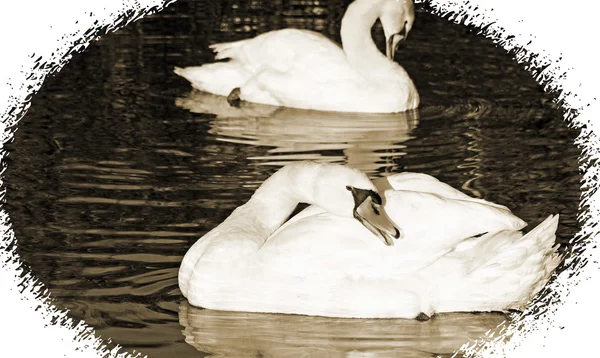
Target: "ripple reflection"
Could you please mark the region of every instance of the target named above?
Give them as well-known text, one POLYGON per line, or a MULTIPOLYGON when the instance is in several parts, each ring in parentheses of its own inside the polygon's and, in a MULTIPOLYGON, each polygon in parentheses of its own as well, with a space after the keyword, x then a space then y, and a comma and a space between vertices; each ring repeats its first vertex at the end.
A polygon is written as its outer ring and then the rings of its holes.
POLYGON ((216 311, 196 308, 184 301, 179 308, 179 322, 184 328, 185 341, 200 351, 215 356, 239 357, 415 357, 450 356, 461 346, 468 341, 478 339, 489 330, 495 328, 509 318, 502 314, 442 314, 426 322, 401 319, 346 319, 292 315, 268 314, 216 311))
POLYGON ((411 139, 410 133, 417 126, 419 119, 418 111, 393 114, 362 114, 314 111, 289 108, 268 106, 250 103, 244 103, 238 108, 230 106, 224 97, 193 90, 187 97, 177 99, 176 105, 194 113, 207 114, 214 114, 215 118, 211 121, 209 133, 216 136, 218 140, 231 143, 271 147, 264 156, 256 156, 247 158, 261 165, 281 166, 297 160, 312 160, 322 162, 344 163, 368 173, 372 173, 382 170, 392 172, 395 165, 391 158, 405 155, 403 142, 411 139))

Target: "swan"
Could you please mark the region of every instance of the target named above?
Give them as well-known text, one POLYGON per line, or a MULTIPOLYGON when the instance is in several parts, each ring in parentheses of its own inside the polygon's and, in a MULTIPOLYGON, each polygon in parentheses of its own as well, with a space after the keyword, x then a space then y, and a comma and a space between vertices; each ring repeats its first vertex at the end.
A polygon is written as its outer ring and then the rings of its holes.
POLYGON ((400 173, 372 181, 362 172, 342 165, 299 162, 281 168, 260 186, 246 204, 239 207, 222 223, 192 245, 183 258, 178 277, 179 288, 191 305, 217 310, 296 314, 352 318, 408 318, 427 319, 436 313, 466 311, 503 311, 523 308, 543 287, 561 260, 554 242, 559 216, 553 214, 524 236, 521 231, 527 224, 504 206, 471 197, 426 174, 400 173), (299 202, 313 204, 286 221, 299 202))
POLYGON ((355 0, 348 8, 342 20, 341 31, 342 48, 321 34, 312 31, 296 29, 285 29, 268 32, 253 38, 234 42, 213 44, 209 47, 216 52, 216 60, 229 59, 229 61, 184 68, 175 67, 175 73, 185 78, 198 90, 228 97, 233 105, 239 105, 240 100, 268 105, 325 111, 383 113, 395 113, 417 108, 419 104, 419 95, 410 77, 402 67, 392 60, 400 42, 406 38, 414 22, 414 9, 412 0, 355 0), (371 28, 379 18, 386 38, 386 56, 378 50, 371 37, 371 28))

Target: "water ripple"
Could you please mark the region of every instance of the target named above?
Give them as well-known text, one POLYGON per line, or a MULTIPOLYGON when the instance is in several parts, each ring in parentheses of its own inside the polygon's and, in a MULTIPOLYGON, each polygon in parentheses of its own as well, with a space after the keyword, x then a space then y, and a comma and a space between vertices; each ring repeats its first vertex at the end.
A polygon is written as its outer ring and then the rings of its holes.
MULTIPOLYGON (((579 151, 572 143, 577 133, 564 125, 561 112, 530 74, 490 40, 420 10, 409 40, 404 42, 396 58, 412 77, 423 101, 419 110, 403 114, 378 115, 304 111, 247 104, 235 109, 222 98, 190 91, 189 83, 172 73, 173 66, 196 65, 214 60, 208 44, 236 40, 290 25, 319 30, 339 40, 340 19, 349 0, 333 0, 317 5, 304 1, 178 1, 159 13, 147 17, 103 37, 44 84, 15 134, 14 143, 7 143, 6 204, 18 242, 18 254, 37 277, 48 286, 57 305, 70 309, 73 319, 82 319, 117 343, 153 357, 197 357, 201 351, 239 356, 311 354, 315 356, 394 356, 393 349, 405 356, 428 356, 449 352, 493 325, 504 316, 471 315, 441 316, 426 323, 396 320, 343 322, 318 318, 234 314, 186 308, 175 281, 182 256, 196 240, 221 222, 281 165, 305 159, 348 164, 376 177, 404 171, 425 172, 467 193, 508 206, 532 226, 551 213, 561 213, 557 240, 568 248, 578 228, 577 213, 580 196, 579 151)), ((379 26, 374 29, 376 44, 383 48, 386 42, 379 26)))

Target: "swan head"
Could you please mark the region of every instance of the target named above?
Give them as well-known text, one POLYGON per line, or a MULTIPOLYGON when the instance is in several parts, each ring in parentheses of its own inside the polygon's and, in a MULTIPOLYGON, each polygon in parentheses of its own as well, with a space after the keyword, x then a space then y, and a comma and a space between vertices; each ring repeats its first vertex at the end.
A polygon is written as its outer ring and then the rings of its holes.
POLYGON ((414 6, 412 0, 383 0, 381 7, 381 12, 379 18, 383 28, 386 40, 386 56, 392 60, 400 43, 405 40, 414 23, 414 6))
POLYGON ((338 165, 324 165, 318 172, 313 194, 316 204, 331 213, 343 217, 351 217, 357 220, 388 246, 393 245, 393 240, 400 238, 400 233, 383 209, 383 202, 374 185, 365 174, 355 169, 338 165))

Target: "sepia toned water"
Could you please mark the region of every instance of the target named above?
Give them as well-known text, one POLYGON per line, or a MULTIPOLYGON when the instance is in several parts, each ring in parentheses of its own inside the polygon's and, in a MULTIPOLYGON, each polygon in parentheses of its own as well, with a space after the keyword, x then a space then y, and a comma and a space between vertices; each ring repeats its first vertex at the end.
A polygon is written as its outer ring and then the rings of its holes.
MULTIPOLYGON (((443 314, 425 323, 412 320, 346 320, 304 316, 253 314, 203 310, 188 306, 177 286, 177 271, 182 257, 194 241, 224 220, 234 208, 244 203, 261 183, 283 164, 303 159, 350 164, 376 177, 406 170, 428 173, 469 194, 506 205, 533 227, 550 214, 561 213, 558 240, 565 251, 578 227, 576 217, 580 194, 575 131, 568 129, 552 99, 508 54, 472 31, 418 9, 415 25, 396 58, 413 78, 422 99, 420 110, 404 114, 382 115, 323 113, 243 104, 241 108, 230 108, 223 98, 192 92, 189 84, 172 72, 173 66, 197 65, 213 60, 207 47, 210 43, 246 38, 275 28, 294 27, 313 29, 339 41, 339 25, 347 1, 179 1, 163 11, 104 37, 75 58, 57 75, 48 79, 21 123, 9 148, 6 203, 18 241, 17 251, 27 266, 50 289, 57 307, 70 309, 70 317, 87 321, 101 335, 124 347, 155 357, 200 357, 208 355, 235 357, 374 357, 378 356, 425 357, 448 356, 468 340, 476 339, 509 317, 502 314, 443 314)), ((385 43, 377 27, 373 32, 381 49, 385 43)))

